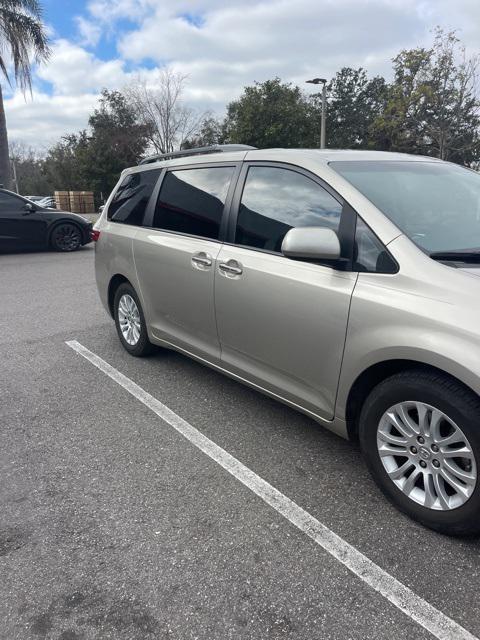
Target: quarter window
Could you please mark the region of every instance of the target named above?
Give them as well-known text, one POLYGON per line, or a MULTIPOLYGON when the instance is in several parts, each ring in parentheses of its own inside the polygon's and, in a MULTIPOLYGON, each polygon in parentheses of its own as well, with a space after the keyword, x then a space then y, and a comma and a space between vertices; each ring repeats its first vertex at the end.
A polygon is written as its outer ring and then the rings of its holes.
POLYGON ((160 170, 155 169, 140 172, 136 172, 126 175, 120 184, 109 206, 107 214, 108 218, 115 222, 119 222, 132 225, 142 225, 146 208, 160 173, 160 170))
POLYGON ((395 273, 397 270, 397 266, 384 246, 381 242, 361 218, 357 217, 354 252, 353 271, 384 273, 395 273))
POLYGON ((163 181, 155 211, 153 226, 160 229, 215 239, 219 238, 221 220, 229 187, 235 167, 203 167, 205 168, 177 170, 167 172, 163 181))
POLYGON ((235 238, 237 244, 254 247, 280 253, 283 238, 291 228, 310 226, 329 228, 338 231, 343 206, 315 181, 293 170, 271 167, 249 167, 238 216, 235 238))

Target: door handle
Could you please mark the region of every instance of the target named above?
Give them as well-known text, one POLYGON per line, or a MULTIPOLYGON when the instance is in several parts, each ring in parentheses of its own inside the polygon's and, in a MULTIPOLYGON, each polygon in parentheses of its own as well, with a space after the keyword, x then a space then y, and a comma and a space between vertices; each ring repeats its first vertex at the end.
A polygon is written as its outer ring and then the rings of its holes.
POLYGON ((200 253, 192 254, 191 261, 194 267, 198 269, 206 269, 212 266, 213 262, 213 258, 208 254, 204 252, 198 252, 200 253))
POLYGON ((241 264, 234 260, 230 260, 226 263, 220 263, 219 268, 220 272, 228 277, 229 276, 238 276, 242 274, 243 270, 241 264))

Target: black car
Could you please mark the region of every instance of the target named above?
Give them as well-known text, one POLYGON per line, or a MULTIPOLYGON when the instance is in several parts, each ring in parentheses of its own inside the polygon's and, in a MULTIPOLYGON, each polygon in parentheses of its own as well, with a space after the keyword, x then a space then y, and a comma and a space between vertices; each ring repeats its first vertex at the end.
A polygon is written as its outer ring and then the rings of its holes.
POLYGON ((24 248, 48 248, 59 251, 74 251, 91 241, 90 233, 93 225, 80 215, 46 208, 42 206, 5 189, 0 189, 0 251, 6 251, 24 248))

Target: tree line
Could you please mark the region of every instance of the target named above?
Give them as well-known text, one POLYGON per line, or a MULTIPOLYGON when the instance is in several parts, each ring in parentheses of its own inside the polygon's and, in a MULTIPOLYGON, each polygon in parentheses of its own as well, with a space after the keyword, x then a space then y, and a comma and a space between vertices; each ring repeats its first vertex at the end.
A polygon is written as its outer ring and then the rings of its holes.
MULTIPOLYGON (((276 78, 245 87, 239 98, 229 103, 223 116, 197 112, 184 104, 183 93, 186 78, 165 69, 159 75, 155 87, 139 78, 120 91, 103 91, 97 106, 89 118, 87 129, 63 137, 42 155, 18 145, 11 145, 11 158, 15 163, 19 189, 23 193, 47 194, 57 190, 93 190, 98 200, 106 198, 124 168, 136 164, 149 153, 167 153, 179 148, 228 143, 243 143, 259 147, 314 148, 320 145, 321 95, 306 92, 299 87, 276 78)), ((403 50, 393 59, 392 81, 379 76, 370 77, 365 69, 345 67, 339 70, 327 86, 327 146, 331 148, 369 149, 405 152, 433 156, 468 166, 480 165, 480 102, 478 98, 478 56, 469 57, 455 32, 445 32, 437 27, 432 47, 403 50)))

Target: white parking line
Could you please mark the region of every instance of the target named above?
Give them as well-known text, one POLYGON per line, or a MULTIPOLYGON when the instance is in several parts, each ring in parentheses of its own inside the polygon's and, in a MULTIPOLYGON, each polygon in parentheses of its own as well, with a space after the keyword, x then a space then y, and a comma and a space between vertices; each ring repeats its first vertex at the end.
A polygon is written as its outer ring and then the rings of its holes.
POLYGON ((330 554, 364 582, 387 599, 392 604, 440 640, 479 640, 464 628, 418 595, 368 558, 263 479, 176 414, 166 406, 97 355, 76 341, 67 341, 66 344, 81 355, 146 406, 204 453, 211 458, 330 554))

